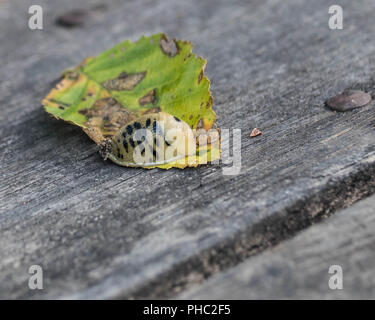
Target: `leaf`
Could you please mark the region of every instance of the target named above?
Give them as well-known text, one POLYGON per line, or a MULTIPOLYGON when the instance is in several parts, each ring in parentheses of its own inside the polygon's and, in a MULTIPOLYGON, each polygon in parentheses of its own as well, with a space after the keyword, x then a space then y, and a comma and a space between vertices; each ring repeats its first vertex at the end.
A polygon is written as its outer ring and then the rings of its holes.
MULTIPOLYGON (((149 37, 144 36, 134 43, 126 41, 102 53, 96 58, 89 57, 75 68, 67 70, 63 73, 63 79, 42 101, 45 110, 55 117, 79 126, 99 145, 111 138, 126 124, 146 114, 164 112, 174 116, 186 122, 192 129, 203 128, 207 130, 211 129, 217 116, 212 109, 213 100, 210 91, 210 82, 204 74, 204 69, 206 61, 192 53, 193 46, 190 42, 178 40, 170 40, 163 34, 157 34, 149 37)), ((211 153, 211 145, 203 147, 211 161, 220 158, 220 148, 211 153)), ((154 166, 164 168, 177 167, 182 168, 187 166, 186 161, 179 160, 171 163, 154 166)), ((194 161, 187 165, 194 166, 203 163, 202 157, 196 156, 194 161)))

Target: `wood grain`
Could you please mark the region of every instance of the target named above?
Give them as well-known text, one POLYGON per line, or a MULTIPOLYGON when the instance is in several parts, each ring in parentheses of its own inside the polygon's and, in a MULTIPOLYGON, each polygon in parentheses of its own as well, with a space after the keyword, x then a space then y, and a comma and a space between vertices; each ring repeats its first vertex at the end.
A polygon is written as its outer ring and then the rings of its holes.
POLYGON ((292 239, 240 264, 240 265, 212 278, 202 285, 183 294, 178 298, 189 299, 375 299, 375 280, 374 276, 375 254, 375 237, 373 231, 375 227, 375 195, 337 213, 328 221, 316 225, 301 233, 292 239), (333 274, 328 274, 329 268, 335 264, 342 268, 343 289, 332 290, 329 286, 329 279, 333 274))
POLYGON ((292 236, 298 231, 375 191, 375 120, 374 103, 349 113, 334 113, 324 106, 325 100, 347 88, 362 89, 374 95, 375 52, 373 14, 375 2, 368 0, 362 2, 342 1, 345 12, 344 30, 328 29, 328 4, 322 0, 306 2, 301 0, 235 1, 123 1, 111 0, 80 28, 64 29, 55 24, 56 17, 74 8, 88 8, 94 4, 88 1, 39 1, 44 9, 44 31, 32 31, 27 28, 27 10, 32 1, 14 0, 0 2, 0 144, 1 148, 0 227, 0 298, 56 298, 171 297, 208 277, 292 236), (137 40, 143 34, 165 32, 171 36, 192 41, 195 45, 194 51, 208 60, 206 72, 211 81, 219 127, 242 129, 242 167, 239 176, 223 176, 223 164, 183 170, 147 170, 122 168, 101 159, 94 144, 77 128, 51 118, 40 108, 40 102, 57 81, 62 70, 77 64, 86 56, 95 55, 125 39, 137 40), (44 291, 28 290, 28 267, 35 263, 44 268, 44 291), (264 134, 251 140, 248 136, 255 126, 264 134))

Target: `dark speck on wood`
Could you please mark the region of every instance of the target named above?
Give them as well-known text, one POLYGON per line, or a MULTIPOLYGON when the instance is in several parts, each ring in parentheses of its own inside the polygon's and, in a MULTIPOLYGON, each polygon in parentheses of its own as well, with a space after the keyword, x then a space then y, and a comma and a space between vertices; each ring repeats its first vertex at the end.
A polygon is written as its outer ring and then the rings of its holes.
POLYGON ((81 9, 76 9, 78 10, 74 10, 67 12, 56 19, 56 24, 63 27, 69 28, 78 27, 83 25, 87 19, 89 14, 88 11, 81 9))
POLYGON ((367 93, 360 90, 346 90, 340 94, 327 100, 327 106, 333 110, 343 112, 352 110, 356 108, 362 107, 370 103, 371 99, 371 95, 367 93))

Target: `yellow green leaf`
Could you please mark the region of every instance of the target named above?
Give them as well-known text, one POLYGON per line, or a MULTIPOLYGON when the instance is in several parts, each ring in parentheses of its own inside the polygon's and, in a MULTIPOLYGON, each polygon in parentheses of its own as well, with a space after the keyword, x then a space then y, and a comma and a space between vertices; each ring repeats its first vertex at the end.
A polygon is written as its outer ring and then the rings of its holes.
MULTIPOLYGON (((178 40, 170 40, 163 34, 158 34, 148 37, 143 37, 134 43, 126 41, 102 53, 96 58, 88 58, 75 68, 64 71, 62 80, 42 101, 45 110, 57 118, 80 126, 99 146, 115 137, 116 133, 127 124, 145 115, 163 113, 171 115, 185 123, 193 130, 202 128, 208 130, 212 128, 216 115, 212 109, 213 101, 210 90, 210 82, 204 74, 205 60, 192 53, 193 45, 189 42, 178 40)), ((206 156, 192 155, 179 160, 148 167, 158 167, 167 169, 174 167, 196 166, 203 163, 206 156)), ((220 158, 220 145, 213 147, 209 144, 198 148, 197 153, 207 154, 209 162, 220 158)))

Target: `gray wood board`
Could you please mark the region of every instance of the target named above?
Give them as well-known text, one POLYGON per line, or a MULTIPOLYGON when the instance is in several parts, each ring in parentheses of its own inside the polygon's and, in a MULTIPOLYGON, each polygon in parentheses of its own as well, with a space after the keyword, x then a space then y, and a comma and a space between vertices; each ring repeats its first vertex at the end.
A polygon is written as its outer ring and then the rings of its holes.
POLYGON ((32 31, 27 28, 28 8, 32 1, 0 1, 0 144, 1 148, 0 229, 0 298, 57 298, 168 297, 289 237, 339 208, 344 207, 374 192, 375 158, 375 120, 374 103, 352 112, 334 114, 323 105, 325 100, 347 88, 362 88, 374 95, 375 52, 373 14, 375 3, 369 0, 361 2, 341 1, 345 13, 344 30, 329 30, 328 25, 328 4, 324 1, 179 1, 107 1, 107 8, 93 15, 82 28, 66 29, 54 25, 55 18, 70 9, 90 7, 93 1, 38 1, 44 9, 44 31, 32 31), (211 80, 218 125, 222 128, 240 128, 242 132, 242 173, 235 176, 223 176, 223 164, 183 170, 147 170, 123 168, 102 160, 95 146, 80 129, 48 117, 40 106, 40 102, 57 81, 61 71, 126 39, 137 40, 143 34, 165 32, 171 36, 192 41, 197 54, 208 59, 206 73, 211 80), (29 265, 41 265, 44 270, 44 291, 30 291, 27 285, 29 265), (254 139, 248 139, 253 127, 259 127, 264 134, 254 139))
POLYGON ((205 283, 182 294, 179 298, 188 299, 375 299, 375 279, 374 275, 375 259, 375 195, 354 205, 335 214, 329 221, 315 225, 291 239, 265 252, 242 263, 238 266, 213 277, 205 283), (342 271, 342 289, 331 289, 329 285, 329 278, 340 276, 337 271, 328 272, 331 266, 340 266, 342 271))

